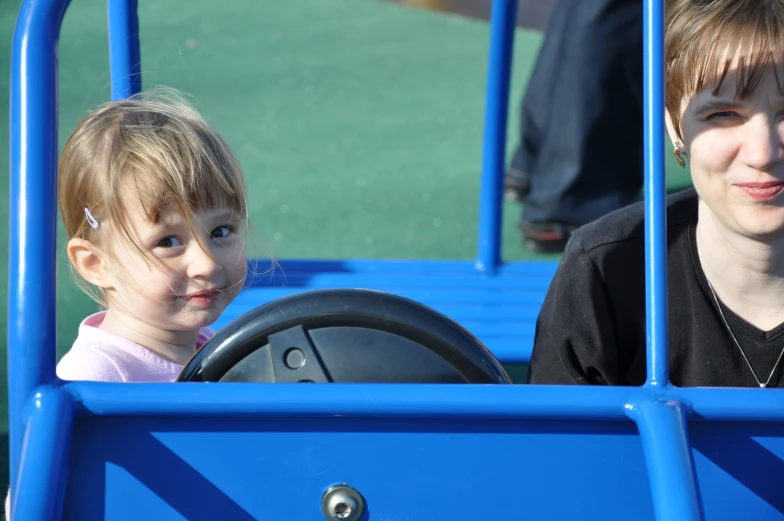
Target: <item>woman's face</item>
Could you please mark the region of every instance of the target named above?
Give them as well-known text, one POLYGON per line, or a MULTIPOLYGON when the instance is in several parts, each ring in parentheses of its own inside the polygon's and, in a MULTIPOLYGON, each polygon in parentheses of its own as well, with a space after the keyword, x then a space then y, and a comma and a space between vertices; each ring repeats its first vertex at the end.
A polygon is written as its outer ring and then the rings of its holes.
MULTIPOLYGON (((736 99, 736 75, 731 69, 717 94, 712 94, 713 86, 704 89, 685 101, 682 106, 681 127, 684 141, 682 150, 687 154, 693 182, 699 195, 716 219, 727 229, 745 236, 762 240, 784 234, 784 99, 777 84, 775 73, 772 67, 767 69, 759 84, 748 99, 736 99)), ((669 118, 667 119, 671 139, 676 140, 669 118)))

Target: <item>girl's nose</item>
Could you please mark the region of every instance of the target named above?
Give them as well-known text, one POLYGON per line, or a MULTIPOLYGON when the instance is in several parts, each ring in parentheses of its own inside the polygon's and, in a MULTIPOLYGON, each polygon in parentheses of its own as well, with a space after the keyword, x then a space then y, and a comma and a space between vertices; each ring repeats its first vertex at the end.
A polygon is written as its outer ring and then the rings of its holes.
POLYGON ((187 258, 187 273, 190 278, 211 278, 222 270, 222 265, 197 243, 194 243, 192 246, 187 258))

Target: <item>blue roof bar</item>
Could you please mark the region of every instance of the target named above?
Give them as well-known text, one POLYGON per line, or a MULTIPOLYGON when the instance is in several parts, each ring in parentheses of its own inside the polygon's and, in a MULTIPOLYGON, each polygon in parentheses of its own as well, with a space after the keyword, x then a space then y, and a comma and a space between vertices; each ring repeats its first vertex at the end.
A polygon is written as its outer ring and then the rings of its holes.
POLYGON ((141 91, 140 50, 139 38, 138 7, 138 0, 108 0, 107 4, 108 14, 109 42, 112 100, 116 101, 127 98, 141 91))
POLYGON ((644 15, 644 134, 645 192, 645 220, 646 296, 647 386, 669 386, 668 359, 668 333, 666 213, 666 200, 665 158, 663 145, 664 133, 664 6, 662 0, 648 0, 643 3, 644 15))
POLYGON ((11 62, 10 109, 10 195, 8 318, 8 359, 10 471, 10 483, 15 484, 24 435, 23 410, 36 388, 54 379, 56 360, 56 240, 57 234, 56 171, 58 159, 57 64, 57 48, 61 22, 70 0, 27 0, 21 4, 14 32, 11 62))
POLYGON ((480 195, 476 268, 493 274, 502 263, 501 241, 502 233, 502 193, 505 162, 507 119, 511 68, 514 44, 515 23, 518 4, 517 0, 495 0, 492 7, 490 45, 486 94, 483 152, 480 195))

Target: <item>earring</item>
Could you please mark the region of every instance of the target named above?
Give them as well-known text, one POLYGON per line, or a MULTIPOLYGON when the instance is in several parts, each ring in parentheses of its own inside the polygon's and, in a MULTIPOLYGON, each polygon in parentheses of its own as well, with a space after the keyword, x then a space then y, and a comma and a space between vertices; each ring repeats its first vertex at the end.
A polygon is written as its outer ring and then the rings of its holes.
POLYGON ((684 155, 681 149, 681 145, 680 142, 676 142, 676 146, 673 150, 674 155, 680 167, 685 167, 685 162, 684 155))

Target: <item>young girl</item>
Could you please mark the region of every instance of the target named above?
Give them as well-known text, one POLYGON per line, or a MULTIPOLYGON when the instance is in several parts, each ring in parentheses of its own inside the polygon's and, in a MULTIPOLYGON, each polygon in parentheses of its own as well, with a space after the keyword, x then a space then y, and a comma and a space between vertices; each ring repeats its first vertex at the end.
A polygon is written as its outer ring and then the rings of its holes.
MULTIPOLYGON (((57 376, 64 380, 86 380, 112 382, 173 382, 192 355, 214 334, 209 327, 240 291, 248 271, 241 232, 247 220, 246 192, 241 167, 226 142, 186 103, 171 90, 160 89, 153 93, 103 105, 89 115, 78 125, 64 147, 58 172, 58 198, 67 236, 67 254, 82 288, 106 309, 88 317, 81 323, 76 341, 57 366, 57 376)), ((5 504, 6 519, 10 519, 10 504, 8 495, 5 504)))
POLYGON ((59 167, 58 198, 68 239, 67 254, 83 288, 106 309, 83 320, 76 341, 57 366, 57 375, 63 380, 87 380, 117 382, 174 382, 186 362, 214 333, 208 328, 237 295, 243 285, 247 269, 241 232, 247 218, 246 194, 241 166, 225 141, 183 100, 167 90, 164 97, 147 95, 102 105, 79 124, 64 147, 59 167))

